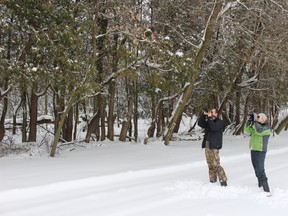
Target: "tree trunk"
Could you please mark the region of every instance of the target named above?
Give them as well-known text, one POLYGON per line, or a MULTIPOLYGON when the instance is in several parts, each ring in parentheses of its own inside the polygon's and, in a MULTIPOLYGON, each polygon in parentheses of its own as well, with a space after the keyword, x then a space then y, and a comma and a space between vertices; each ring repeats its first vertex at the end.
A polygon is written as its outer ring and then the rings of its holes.
POLYGON ((98 141, 100 140, 100 116, 99 103, 100 99, 99 101, 99 95, 97 95, 94 99, 94 113, 97 113, 97 115, 95 115, 95 121, 93 121, 94 125, 93 126, 94 130, 91 132, 95 134, 97 142, 98 141))
MULTIPOLYGON (((2 141, 5 135, 5 128, 4 123, 0 122, 0 143, 2 141)), ((2 119, 2 116, 1 117, 2 119)))
POLYGON ((122 126, 119 139, 120 141, 125 142, 126 140, 127 133, 129 128, 129 121, 125 120, 123 120, 122 125, 122 126))
POLYGON ((15 135, 16 134, 17 126, 17 118, 16 113, 13 113, 13 121, 12 134, 15 135))
POLYGON ((71 108, 66 117, 66 119, 64 123, 63 130, 66 130, 64 131, 66 132, 62 133, 66 135, 63 137, 67 142, 72 141, 73 133, 73 109, 71 108))
POLYGON ((165 125, 164 117, 163 102, 162 100, 160 103, 159 101, 158 108, 157 113, 158 113, 156 118, 157 120, 157 126, 156 137, 159 137, 163 135, 163 129, 165 125))
POLYGON ((183 93, 182 97, 180 97, 178 105, 176 108, 174 115, 172 116, 172 120, 169 122, 168 129, 166 133, 165 135, 164 133, 164 144, 167 145, 168 145, 171 138, 173 134, 175 127, 180 116, 181 116, 185 106, 186 102, 190 96, 190 95, 192 92, 194 84, 193 84, 194 82, 186 86, 186 87, 183 93))
POLYGON ((130 90, 131 90, 131 85, 130 87, 129 81, 126 81, 126 85, 127 87, 126 91, 127 91, 128 104, 128 108, 127 115, 124 117, 120 134, 120 136, 119 140, 124 142, 126 139, 127 133, 129 129, 131 120, 131 118, 133 110, 133 98, 132 94, 130 90))
POLYGON ((178 133, 180 126, 180 124, 182 119, 183 111, 180 116, 176 122, 176 123, 173 133, 178 133))
POLYGON ((90 142, 90 139, 92 135, 95 131, 97 123, 98 120, 99 122, 99 116, 98 118, 99 112, 96 112, 93 117, 92 117, 88 123, 88 126, 86 135, 85 142, 88 143, 90 142))
POLYGON ((35 93, 35 84, 33 84, 31 91, 30 114, 29 129, 29 137, 28 141, 31 142, 36 142, 37 132, 37 126, 38 108, 38 98, 39 98, 35 93))
MULTIPOLYGON (((114 112, 115 101, 116 91, 116 84, 114 80, 112 80, 109 84, 109 102, 107 122, 108 122, 108 132, 107 136, 109 140, 114 141, 114 123, 115 119, 114 112)), ((118 64, 119 60, 118 55, 118 43, 119 35, 117 34, 115 34, 113 39, 114 41, 114 45, 112 53, 112 72, 115 73, 117 72, 118 64)))
MULTIPOLYGON (((102 37, 98 37, 96 40, 96 45, 98 56, 99 57, 95 59, 96 61, 96 68, 98 73, 97 76, 97 82, 101 83, 103 82, 104 68, 104 62, 106 55, 106 46, 105 42, 106 38, 105 36, 107 32, 108 24, 108 19, 104 16, 98 16, 99 11, 105 15, 106 11, 105 5, 102 7, 98 7, 100 6, 99 2, 96 2, 96 9, 95 14, 97 15, 96 18, 96 24, 98 28, 96 34, 104 35, 102 37)), ((106 136, 105 117, 106 119, 105 110, 105 99, 103 94, 99 94, 98 99, 99 115, 96 116, 100 118, 99 119, 96 123, 96 134, 97 140, 101 140, 101 141, 105 140, 106 136), (102 123, 99 125, 100 121, 102 123), (100 128, 101 126, 101 130, 100 132, 100 128)))
POLYGON ((79 103, 77 103, 74 108, 75 111, 74 112, 75 116, 74 121, 74 129, 73 136, 73 140, 76 140, 77 136, 77 129, 79 118, 79 103))
MULTIPOLYGON (((23 120, 22 125, 22 142, 27 142, 27 118, 28 120, 27 111, 27 94, 26 89, 24 89, 22 93, 22 122, 23 120)), ((23 87, 25 88, 27 87, 23 87)))
POLYGON ((149 128, 148 129, 147 134, 147 138, 150 138, 154 136, 154 134, 156 126, 155 120, 153 121, 152 122, 149 128))
MULTIPOLYGON (((99 18, 100 4, 99 0, 95 0, 97 1, 94 1, 94 10, 92 26, 92 57, 91 70, 96 79, 96 82, 101 82, 102 65, 101 61, 97 58, 97 53, 102 56, 102 52, 101 55, 97 50, 99 44, 99 50, 101 50, 100 44, 102 43, 103 45, 103 39, 97 40, 97 35, 99 31, 100 34, 100 29, 99 18), (99 30, 98 28, 99 25, 99 30)), ((92 118, 88 121, 87 126, 87 131, 86 135, 85 142, 88 143, 90 142, 90 138, 94 132, 98 141, 99 139, 99 117, 100 113, 99 112, 98 95, 94 97, 93 98, 93 112, 94 114, 92 118)))
POLYGON ((240 116, 240 110, 241 102, 240 104, 241 93, 241 89, 237 89, 236 94, 236 106, 235 121, 236 128, 235 133, 235 135, 240 135, 242 131, 243 125, 242 123, 241 125, 240 116), (239 128, 240 128, 240 130, 236 129, 239 128))
POLYGON ((66 108, 67 109, 63 111, 60 117, 60 120, 55 134, 54 139, 51 150, 50 155, 52 157, 54 157, 56 152, 57 146, 60 139, 61 133, 66 117, 72 106, 72 99, 68 104, 66 108))
POLYGON ((234 133, 234 135, 239 135, 243 132, 244 124, 246 123, 248 112, 248 105, 250 98, 250 96, 248 95, 245 100, 244 107, 243 115, 244 115, 242 123, 236 127, 236 129, 234 133))
POLYGON ((173 133, 177 121, 182 114, 182 113, 187 102, 192 92, 197 78, 198 78, 200 66, 206 51, 208 48, 212 38, 213 33, 217 18, 221 10, 223 4, 223 0, 220 0, 215 2, 215 6, 214 7, 207 23, 206 30, 204 33, 205 34, 203 40, 202 45, 196 56, 194 63, 194 69, 192 73, 192 76, 190 80, 190 83, 184 87, 185 89, 182 95, 179 100, 178 106, 175 111, 174 115, 169 123, 167 132, 164 135, 164 144, 168 145, 173 133))
POLYGON ((101 135, 100 140, 103 141, 105 140, 106 136, 106 129, 105 120, 106 116, 105 107, 106 103, 105 102, 105 98, 104 94, 99 94, 99 108, 100 114, 101 126, 100 124, 101 128, 101 135))
MULTIPOLYGON (((3 97, 3 105, 1 117, 0 122, 0 141, 2 141, 5 135, 5 121, 6 115, 8 108, 8 98, 5 96, 9 93, 8 92, 7 90, 5 94, 4 92, 3 96, 1 91, 0 97, 0 101, 1 101, 3 97)), ((6 80, 5 85, 5 89, 8 89, 8 83, 6 80)))
POLYGON ((59 107, 57 103, 57 95, 58 95, 57 91, 57 87, 54 87, 53 96, 53 109, 55 121, 54 122, 54 134, 56 134, 56 131, 58 126, 59 118, 60 120, 58 113, 60 112, 59 107))
MULTIPOLYGON (((55 114, 54 132, 54 134, 56 134, 58 129, 62 114, 64 112, 65 108, 65 100, 63 96, 64 95, 63 93, 58 91, 58 93, 56 97, 56 103, 54 112, 55 114)), ((60 136, 62 133, 62 137, 64 141, 65 140, 64 138, 66 135, 66 130, 64 128, 65 121, 64 121, 61 127, 61 131, 60 136)))
POLYGON ((281 131, 287 127, 288 123, 288 116, 286 116, 279 124, 275 129, 275 133, 278 135, 279 135, 281 131))
POLYGON ((138 111, 138 96, 139 98, 138 89, 138 80, 136 79, 134 83, 134 93, 135 91, 134 98, 134 114, 133 118, 134 132, 134 139, 136 143, 138 139, 138 120, 139 116, 138 111))
POLYGON ((107 136, 109 140, 114 141, 114 124, 115 118, 114 113, 115 95, 116 94, 115 83, 113 80, 109 85, 109 91, 110 95, 109 102, 108 120, 107 118, 108 124, 108 132, 107 136))
MULTIPOLYGON (((0 142, 2 141, 5 135, 5 120, 8 108, 8 98, 6 97, 11 89, 11 88, 8 84, 8 78, 6 77, 2 77, 2 78, 4 82, 4 91, 3 93, 0 88, 0 101, 4 98, 2 112, 0 120, 0 142)), ((13 15, 10 19, 10 24, 8 27, 8 33, 7 52, 7 60, 10 61, 11 59, 11 50, 12 34, 12 30, 11 26, 14 20, 13 15)), ((1 37, 0 40, 1 42, 1 37)))
MULTIPOLYGON (((157 122, 158 110, 159 104, 157 106, 156 103, 155 97, 152 93, 151 98, 151 104, 152 120, 151 125, 148 129, 147 134, 147 138, 150 138, 154 136, 155 131, 157 122)), ((162 102, 158 102, 160 103, 162 102)), ((148 143, 148 140, 147 141, 148 143)))

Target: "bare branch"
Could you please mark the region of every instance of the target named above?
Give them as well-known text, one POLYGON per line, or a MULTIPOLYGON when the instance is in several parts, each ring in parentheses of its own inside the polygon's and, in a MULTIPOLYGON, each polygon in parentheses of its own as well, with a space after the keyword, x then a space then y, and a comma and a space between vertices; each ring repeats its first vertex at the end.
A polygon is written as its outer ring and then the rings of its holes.
POLYGON ((285 12, 288 12, 288 10, 286 9, 281 5, 275 1, 274 0, 270 0, 270 1, 279 7, 285 12))

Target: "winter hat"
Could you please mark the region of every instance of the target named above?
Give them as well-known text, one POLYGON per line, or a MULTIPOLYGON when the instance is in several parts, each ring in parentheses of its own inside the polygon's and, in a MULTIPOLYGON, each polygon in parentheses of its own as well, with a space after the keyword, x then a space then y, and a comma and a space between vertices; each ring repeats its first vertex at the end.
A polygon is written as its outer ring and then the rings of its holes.
POLYGON ((258 122, 263 124, 264 123, 267 121, 267 116, 263 113, 259 113, 257 117, 258 117, 258 122))

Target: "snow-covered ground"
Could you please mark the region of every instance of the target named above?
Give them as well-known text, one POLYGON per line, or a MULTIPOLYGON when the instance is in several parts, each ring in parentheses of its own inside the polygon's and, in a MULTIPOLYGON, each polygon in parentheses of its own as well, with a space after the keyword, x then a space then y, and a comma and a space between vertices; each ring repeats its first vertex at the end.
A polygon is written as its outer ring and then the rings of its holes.
POLYGON ((225 135, 224 140, 224 146, 220 153, 222 165, 228 177, 228 187, 221 187, 218 183, 214 184, 208 183, 208 175, 204 152, 201 148, 201 140, 195 141, 172 141, 167 147, 159 140, 150 141, 148 145, 140 143, 105 142, 86 144, 86 147, 68 147, 54 158, 48 157, 48 154, 39 156, 19 155, 0 158, 0 216, 7 216, 97 216, 196 216, 267 215, 287 215, 288 207, 288 140, 288 132, 282 132, 279 136, 271 137, 266 162, 266 171, 272 192, 272 197, 266 197, 265 193, 257 185, 257 181, 252 168, 248 146, 249 137, 225 135))

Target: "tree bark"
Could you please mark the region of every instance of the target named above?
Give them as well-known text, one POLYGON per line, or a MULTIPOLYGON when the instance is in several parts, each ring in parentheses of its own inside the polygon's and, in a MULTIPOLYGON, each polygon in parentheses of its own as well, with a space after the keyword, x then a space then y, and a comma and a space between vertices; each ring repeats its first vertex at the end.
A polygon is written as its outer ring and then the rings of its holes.
POLYGON ((237 89, 236 94, 236 106, 235 121, 236 128, 235 133, 235 135, 240 135, 242 131, 243 125, 241 125, 240 116, 240 110, 241 102, 240 104, 241 93, 241 89, 237 89), (238 127, 242 128, 239 130, 237 130, 238 127))
POLYGON ((115 97, 116 91, 115 87, 115 83, 113 80, 109 85, 109 91, 110 95, 109 99, 109 103, 108 120, 107 118, 108 124, 108 132, 107 136, 109 140, 114 141, 114 124, 115 118, 114 113, 115 97))
POLYGON ((65 129, 65 133, 62 134, 65 134, 65 137, 62 137, 68 142, 72 141, 73 133, 73 117, 74 113, 72 108, 71 108, 66 117, 65 122, 63 129, 64 131, 65 129))
POLYGON ((73 140, 76 140, 77 136, 77 129, 79 118, 79 103, 77 103, 74 108, 74 116, 75 114, 74 123, 73 138, 73 140))
POLYGON ((134 102, 130 101, 128 103, 128 111, 127 118, 123 120, 122 126, 120 134, 119 140, 124 142, 126 141, 126 137, 129 129, 131 120, 131 116, 133 111, 133 103, 134 102))
POLYGON ((105 98, 104 94, 99 94, 99 109, 101 125, 100 124, 101 130, 101 135, 100 140, 103 141, 105 140, 106 136, 106 127, 105 123, 106 115, 105 108, 106 104, 105 102, 105 98))
POLYGON ((99 112, 96 112, 93 117, 92 117, 88 123, 88 126, 86 135, 85 142, 88 143, 90 142, 90 139, 92 135, 95 131, 96 129, 97 121, 99 121, 99 112))
POLYGON ((125 141, 126 141, 127 132, 128 132, 130 126, 131 120, 133 109, 133 97, 131 91, 130 80, 126 80, 126 87, 128 103, 128 108, 126 116, 124 116, 121 130, 119 140, 124 142, 125 141))
MULTIPOLYGON (((8 98, 6 97, 12 88, 9 86, 7 77, 3 78, 2 76, 2 78, 4 82, 4 91, 3 93, 0 88, 0 101, 4 98, 2 112, 0 120, 0 142, 2 141, 5 135, 5 120, 8 108, 8 98)), ((8 33, 7 52, 7 60, 10 61, 11 57, 11 51, 12 33, 11 26, 14 20, 13 15, 10 19, 10 23, 8 27, 8 33)))
MULTIPOLYGON (((112 80, 109 84, 109 98, 108 117, 107 116, 108 127, 107 138, 112 141, 114 141, 114 123, 115 119, 114 112, 115 101, 116 89, 116 84, 114 80, 112 80)), ((117 34, 115 34, 113 39, 114 41, 114 45, 112 53, 112 69, 113 73, 116 73, 117 71, 119 59, 118 56, 118 50, 117 52, 118 46, 118 41, 119 35, 117 34)))
POLYGON ((178 106, 175 111, 174 115, 169 123, 167 132, 164 135, 164 145, 168 145, 173 133, 177 121, 182 114, 183 111, 186 103, 188 100, 193 90, 195 82, 198 77, 199 73, 199 69, 204 56, 206 51, 208 48, 211 41, 214 29, 215 23, 216 25, 217 18, 221 10, 223 4, 223 0, 218 0, 220 1, 215 1, 215 4, 211 14, 207 23, 203 42, 196 56, 194 63, 194 65, 191 80, 190 78, 190 83, 184 87, 184 91, 182 95, 179 100, 178 106))
POLYGON ((37 130, 37 126, 38 108, 38 97, 35 93, 35 87, 33 84, 31 91, 30 108, 30 112, 29 131, 29 136, 28 141, 31 142, 36 142, 37 130))
POLYGON ((55 134, 54 139, 51 150, 50 155, 50 157, 54 157, 56 152, 57 146, 60 139, 61 133, 66 117, 72 106, 72 101, 71 99, 67 106, 65 110, 62 113, 60 117, 60 120, 55 134))
POLYGON ((275 133, 278 135, 279 135, 281 131, 287 127, 288 123, 288 116, 286 116, 279 124, 275 129, 275 133))
POLYGON ((138 120, 139 116, 138 111, 138 101, 139 97, 138 90, 138 79, 136 79, 134 83, 134 93, 135 91, 134 98, 134 114, 133 118, 134 132, 134 139, 136 143, 138 139, 138 120))
POLYGON ((156 137, 159 137, 163 135, 163 129, 165 125, 164 117, 163 102, 164 101, 160 101, 157 108, 157 114, 156 118, 157 120, 157 124, 156 137))
POLYGON ((22 90, 22 119, 23 123, 22 121, 22 142, 27 142, 27 121, 28 117, 27 112, 27 95, 26 88, 25 84, 23 84, 24 86, 22 90))
POLYGON ((232 134, 236 135, 240 135, 243 131, 244 125, 246 123, 248 112, 248 103, 250 99, 250 98, 249 94, 245 99, 244 108, 243 115, 244 115, 242 123, 240 125, 236 126, 236 129, 234 133, 232 134))
POLYGON ((0 141, 2 141, 5 135, 5 120, 8 108, 8 98, 6 96, 10 90, 9 91, 10 87, 8 87, 8 81, 5 81, 5 82, 4 86, 6 90, 5 93, 2 94, 1 89, 0 92, 0 101, 1 101, 3 97, 3 105, 2 112, 0 120, 0 141))

